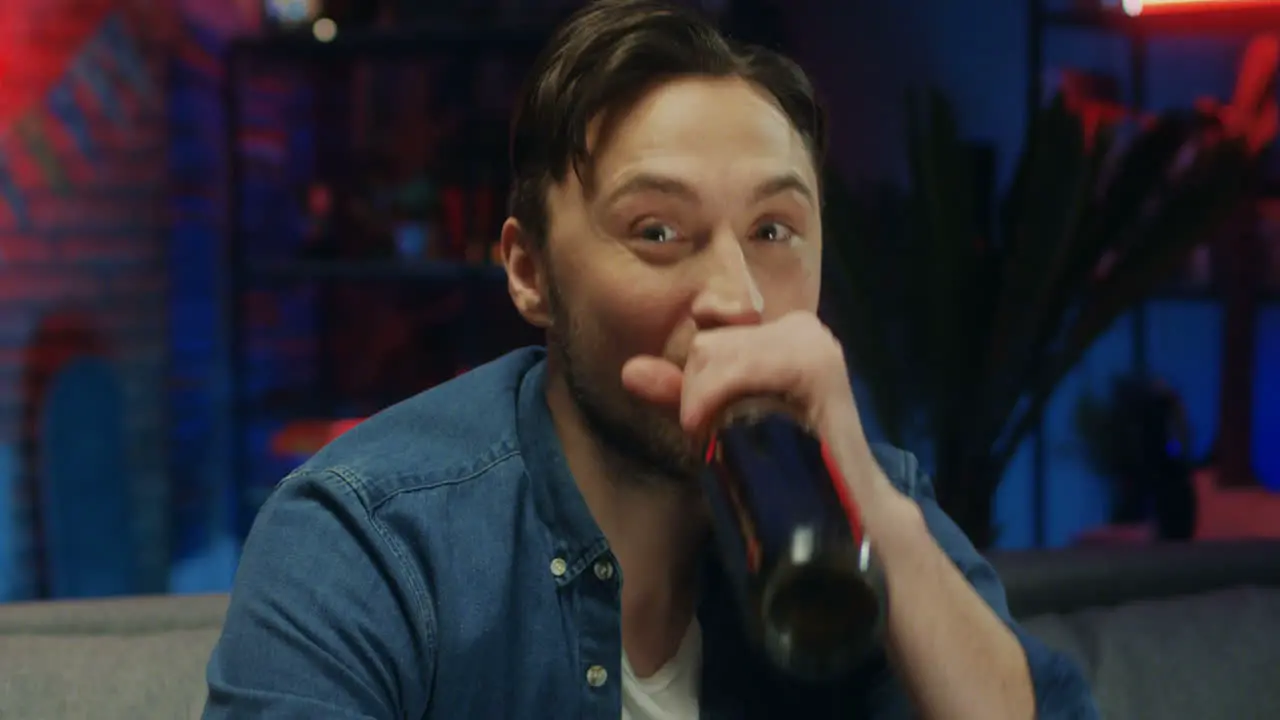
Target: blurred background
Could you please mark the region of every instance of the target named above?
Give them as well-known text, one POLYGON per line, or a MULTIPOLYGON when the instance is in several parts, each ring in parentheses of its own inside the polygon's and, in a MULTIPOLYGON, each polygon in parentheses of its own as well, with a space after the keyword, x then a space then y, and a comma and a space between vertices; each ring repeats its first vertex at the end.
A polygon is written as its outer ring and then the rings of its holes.
MULTIPOLYGON (((538 338, 513 312, 493 253, 505 207, 507 126, 511 100, 550 27, 577 3, 561 0, 6 0, 0 4, 0 491, 0 600, 226 591, 253 513, 276 481, 329 439, 380 408, 538 338)), ((935 476, 941 500, 980 547, 1002 550, 1280 536, 1280 162, 1274 156, 1278 11, 1273 2, 1054 0, 702 0, 732 34, 791 53, 813 74, 832 112, 824 312, 846 342, 872 434, 910 447, 935 476)))

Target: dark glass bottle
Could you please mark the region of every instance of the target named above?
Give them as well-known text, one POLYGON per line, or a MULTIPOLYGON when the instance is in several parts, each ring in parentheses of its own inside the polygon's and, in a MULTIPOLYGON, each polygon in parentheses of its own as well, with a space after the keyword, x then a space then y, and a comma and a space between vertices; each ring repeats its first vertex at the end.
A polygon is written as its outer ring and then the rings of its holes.
POLYGON ((776 401, 750 400, 737 403, 724 415, 708 446, 703 481, 724 566, 745 612, 748 632, 774 663, 789 674, 817 681, 852 672, 881 642, 886 608, 886 592, 883 577, 869 538, 863 532, 859 511, 821 441, 776 401))

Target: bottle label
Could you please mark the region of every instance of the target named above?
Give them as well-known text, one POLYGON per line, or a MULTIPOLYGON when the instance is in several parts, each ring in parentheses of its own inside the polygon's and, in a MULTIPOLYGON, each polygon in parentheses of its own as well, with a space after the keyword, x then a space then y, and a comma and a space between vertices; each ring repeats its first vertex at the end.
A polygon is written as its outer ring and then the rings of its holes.
MULTIPOLYGON (((736 523, 736 528, 743 543, 748 571, 753 574, 760 572, 762 558, 762 551, 756 525, 742 495, 742 491, 738 484, 731 481, 726 473, 716 473, 716 481, 721 489, 736 523)), ((723 447, 713 435, 708 448, 707 459, 709 464, 723 465, 723 447)))
POLYGON ((807 546, 795 544, 798 536, 810 539, 807 547, 854 546, 862 537, 857 508, 829 452, 812 433, 784 413, 740 416, 721 427, 708 447, 704 486, 715 514, 719 533, 731 535, 726 550, 746 562, 746 570, 753 575, 780 559, 801 560, 792 556, 807 546))

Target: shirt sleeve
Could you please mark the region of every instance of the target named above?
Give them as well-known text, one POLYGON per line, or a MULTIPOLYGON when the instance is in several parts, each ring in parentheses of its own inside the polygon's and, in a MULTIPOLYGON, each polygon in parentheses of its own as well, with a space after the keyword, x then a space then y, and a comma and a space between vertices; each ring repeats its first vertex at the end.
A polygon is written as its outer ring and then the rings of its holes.
POLYGON ((363 504, 357 482, 338 472, 326 471, 288 477, 262 507, 245 544, 222 633, 207 667, 208 694, 204 720, 259 718, 264 720, 386 718, 420 715, 427 705, 424 687, 431 676, 425 619, 429 617, 425 590, 411 587, 399 554, 363 504))
POLYGON ((922 510, 927 526, 939 545, 956 565, 983 599, 1013 630, 1026 654, 1036 698, 1037 717, 1041 720, 1096 720, 1100 716, 1087 681, 1081 671, 1069 657, 1048 647, 1021 629, 1011 617, 1004 589, 994 569, 978 552, 960 528, 939 507, 930 478, 920 471, 916 459, 910 453, 902 453, 902 477, 905 485, 922 510))

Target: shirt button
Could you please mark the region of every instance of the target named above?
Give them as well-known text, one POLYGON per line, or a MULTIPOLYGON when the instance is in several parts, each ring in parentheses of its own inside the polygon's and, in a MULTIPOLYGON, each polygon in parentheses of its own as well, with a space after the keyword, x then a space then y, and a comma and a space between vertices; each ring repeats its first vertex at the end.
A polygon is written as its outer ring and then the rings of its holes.
POLYGON ((611 562, 604 560, 599 560, 594 565, 594 572, 597 578, 602 581, 607 581, 613 578, 614 572, 614 568, 611 562))
POLYGON ((556 577, 562 577, 567 571, 567 562, 563 559, 558 557, 551 560, 550 568, 552 575, 556 577))
POLYGON ((603 686, 607 682, 608 676, 607 670, 601 666, 597 665, 593 665, 587 670, 586 677, 587 682, 591 687, 596 688, 603 686))

